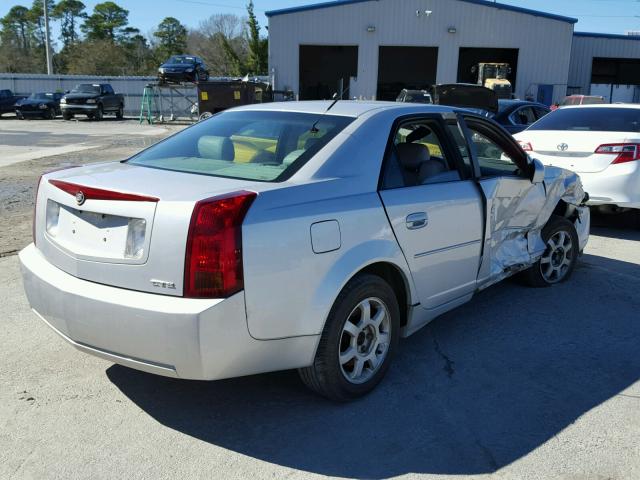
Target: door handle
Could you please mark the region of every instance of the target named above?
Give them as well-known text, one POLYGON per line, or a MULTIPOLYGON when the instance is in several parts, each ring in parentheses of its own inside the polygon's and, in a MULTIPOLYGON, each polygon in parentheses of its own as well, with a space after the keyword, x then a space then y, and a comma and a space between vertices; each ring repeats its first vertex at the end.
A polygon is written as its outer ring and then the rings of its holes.
POLYGON ((422 228, 428 225, 428 215, 424 212, 417 212, 411 214, 406 217, 406 226, 409 230, 413 230, 422 228))

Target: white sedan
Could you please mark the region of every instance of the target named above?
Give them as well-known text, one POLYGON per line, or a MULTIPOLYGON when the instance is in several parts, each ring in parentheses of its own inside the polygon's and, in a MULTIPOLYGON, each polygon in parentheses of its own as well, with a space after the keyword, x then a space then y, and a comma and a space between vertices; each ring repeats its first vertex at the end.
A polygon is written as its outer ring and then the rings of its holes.
POLYGON ((529 159, 511 136, 495 123, 460 109, 404 103, 348 102, 339 101, 253 105, 217 114, 151 147, 128 160, 74 168, 44 175, 39 182, 34 223, 34 242, 20 253, 25 290, 34 313, 79 350, 143 371, 180 378, 212 380, 296 367, 307 386, 327 397, 344 401, 367 393, 382 379, 403 336, 408 336, 441 314, 470 300, 475 292, 519 272, 532 286, 550 286, 569 278, 588 239, 590 219, 579 178, 573 173, 529 159))
POLYGON ((623 208, 640 208, 640 105, 622 104, 567 107, 559 109, 544 117, 523 132, 515 135, 523 148, 547 165, 560 167, 574 171, 579 174, 589 198, 589 205, 623 208))

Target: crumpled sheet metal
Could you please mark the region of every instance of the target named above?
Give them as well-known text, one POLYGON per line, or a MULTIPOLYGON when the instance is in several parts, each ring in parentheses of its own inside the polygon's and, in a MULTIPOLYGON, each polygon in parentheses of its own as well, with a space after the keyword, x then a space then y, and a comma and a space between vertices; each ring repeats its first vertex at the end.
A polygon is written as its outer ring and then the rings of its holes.
POLYGON ((580 249, 584 248, 588 239, 590 222, 588 207, 580 207, 584 197, 584 191, 578 175, 570 171, 554 167, 545 167, 545 183, 536 185, 497 178, 495 184, 483 184, 487 197, 490 201, 490 218, 485 243, 485 255, 490 254, 489 281, 483 288, 510 276, 513 272, 526 268, 539 259, 545 251, 546 246, 541 235, 542 229, 548 221, 560 200, 577 209, 579 214, 575 223, 580 241, 580 249), (519 193, 514 191, 516 183, 520 189, 519 193))

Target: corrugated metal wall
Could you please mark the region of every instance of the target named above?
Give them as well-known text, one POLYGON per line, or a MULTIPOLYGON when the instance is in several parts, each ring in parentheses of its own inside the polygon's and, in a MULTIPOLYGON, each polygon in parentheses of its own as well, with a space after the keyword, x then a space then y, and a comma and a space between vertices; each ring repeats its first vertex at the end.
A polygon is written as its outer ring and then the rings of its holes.
POLYGON ((299 44, 329 45, 357 45, 359 49, 357 82, 351 86, 350 96, 371 98, 377 93, 378 49, 382 45, 417 46, 439 46, 437 83, 448 83, 457 81, 459 47, 519 48, 517 88, 516 95, 523 98, 528 94, 536 96, 538 84, 555 84, 554 100, 559 100, 565 95, 571 51, 573 24, 562 21, 454 0, 378 0, 327 8, 303 11, 271 16, 269 20, 270 51, 269 60, 271 71, 275 75, 276 89, 291 89, 298 93, 299 44), (416 16, 416 10, 431 10, 431 15, 416 16), (448 33, 448 27, 455 27, 456 33, 448 33), (367 32, 369 26, 375 27, 375 32, 367 32))
MULTIPOLYGON (((57 91, 64 91, 72 89, 77 83, 107 83, 111 84, 116 93, 122 93, 125 97, 125 114, 130 115, 139 115, 144 87, 149 83, 155 81, 156 77, 135 77, 115 76, 111 77, 68 75, 58 75, 50 76, 42 74, 0 74, 0 89, 10 89, 16 94, 29 94, 34 92, 57 91)), ((180 96, 166 90, 162 91, 163 109, 168 110, 169 100, 173 98, 176 116, 184 117, 191 104, 180 96)), ((179 89, 194 100, 198 99, 195 88, 179 89)))
POLYGON ((588 36, 574 35, 569 74, 569 86, 574 87, 579 87, 582 94, 589 94, 590 90, 592 71, 593 57, 615 58, 627 58, 640 59, 640 40, 632 38, 610 38, 602 36, 588 36))

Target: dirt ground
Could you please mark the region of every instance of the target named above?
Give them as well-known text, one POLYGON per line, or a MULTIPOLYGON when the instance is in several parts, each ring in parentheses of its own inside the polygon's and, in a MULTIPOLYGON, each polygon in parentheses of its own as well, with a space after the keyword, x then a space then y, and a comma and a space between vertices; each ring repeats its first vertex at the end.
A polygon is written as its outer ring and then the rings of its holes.
POLYGON ((37 157, 0 167, 0 257, 14 254, 31 241, 32 218, 36 184, 42 174, 56 169, 92 163, 125 159, 184 127, 179 125, 140 126, 136 120, 121 121, 89 122, 85 121, 67 122, 61 120, 47 121, 22 121, 0 118, 0 162, 21 156, 37 157), (57 151, 63 146, 70 152, 54 155, 48 154, 57 151), (24 148, 31 148, 30 152, 24 152, 24 148), (78 150, 73 151, 74 144, 78 150))

